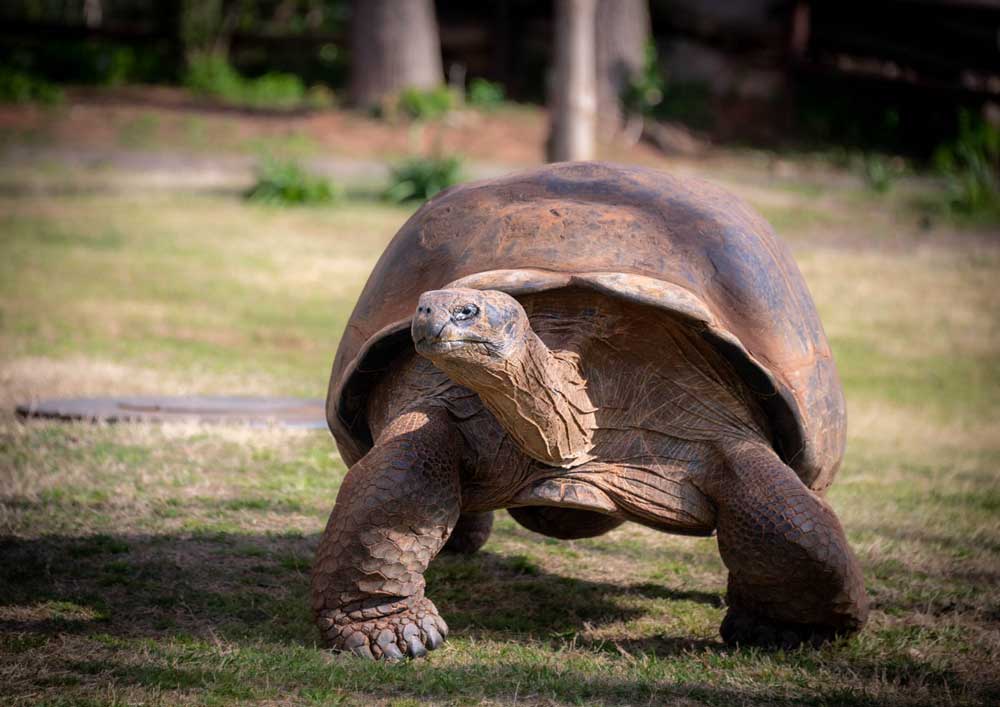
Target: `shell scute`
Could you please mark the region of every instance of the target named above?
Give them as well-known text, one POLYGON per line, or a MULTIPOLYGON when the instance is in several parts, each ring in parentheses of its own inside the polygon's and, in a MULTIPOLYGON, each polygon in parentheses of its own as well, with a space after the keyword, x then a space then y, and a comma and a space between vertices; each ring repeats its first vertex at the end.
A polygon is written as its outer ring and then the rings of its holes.
POLYGON ((363 399, 400 347, 411 346, 407 324, 421 292, 451 286, 501 289, 515 296, 568 286, 584 286, 636 303, 668 309, 692 321, 731 362, 759 397, 778 437, 778 452, 809 486, 820 491, 830 484, 843 455, 846 420, 844 399, 826 337, 807 287, 787 248, 778 240, 765 220, 732 194, 700 180, 678 178, 656 170, 596 163, 562 163, 492 180, 453 187, 430 200, 406 222, 383 253, 367 283, 346 328, 335 359, 328 398, 328 421, 346 462, 353 463, 369 446, 363 399))

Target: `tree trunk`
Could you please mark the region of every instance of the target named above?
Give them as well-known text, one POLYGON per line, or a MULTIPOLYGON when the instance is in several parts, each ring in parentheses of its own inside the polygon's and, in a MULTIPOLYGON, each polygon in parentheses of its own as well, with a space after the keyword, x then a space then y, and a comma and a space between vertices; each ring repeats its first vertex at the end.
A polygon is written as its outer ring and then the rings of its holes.
POLYGON ((621 95, 633 78, 642 72, 644 67, 646 46, 651 40, 651 32, 648 0, 598 0, 596 15, 596 49, 597 101, 600 131, 606 135, 614 134, 623 127, 625 116, 622 109, 621 95))
POLYGON ((550 131, 547 146, 549 162, 590 159, 594 156, 596 99, 595 74, 595 18, 596 0, 557 0, 555 10, 555 43, 553 79, 549 87, 550 119, 550 131))
POLYGON ((406 87, 433 88, 444 83, 439 36, 432 0, 352 0, 350 97, 353 105, 364 108, 370 107, 406 87))
POLYGON ((180 0, 180 33, 186 62, 198 55, 216 53, 224 57, 229 43, 221 41, 224 18, 224 0, 180 0))

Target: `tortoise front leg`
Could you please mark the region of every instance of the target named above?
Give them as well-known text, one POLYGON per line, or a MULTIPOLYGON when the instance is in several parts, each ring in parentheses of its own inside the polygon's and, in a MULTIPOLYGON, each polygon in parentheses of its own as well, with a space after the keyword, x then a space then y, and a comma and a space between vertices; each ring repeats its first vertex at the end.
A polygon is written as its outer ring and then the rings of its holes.
POLYGON ((767 445, 742 443, 724 451, 725 464, 709 476, 705 490, 718 507, 717 528, 720 553, 729 571, 727 602, 730 607, 719 632, 728 643, 791 647, 807 642, 819 644, 838 635, 856 632, 865 622, 869 607, 860 568, 833 510, 795 475, 767 445))
POLYGON ((446 541, 460 514, 459 456, 461 436, 453 432, 446 413, 438 408, 405 412, 388 425, 367 455, 349 469, 320 543, 312 574, 313 613, 324 640, 333 650, 344 650, 372 658, 400 659, 407 655, 418 657, 440 646, 449 630, 434 605, 424 594, 424 571, 446 541))

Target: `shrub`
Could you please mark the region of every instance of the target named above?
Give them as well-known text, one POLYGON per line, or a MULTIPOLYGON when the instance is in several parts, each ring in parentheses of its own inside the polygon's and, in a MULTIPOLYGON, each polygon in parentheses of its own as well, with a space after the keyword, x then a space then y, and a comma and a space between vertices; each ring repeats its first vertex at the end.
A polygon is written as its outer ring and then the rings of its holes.
POLYGON ((976 119, 964 110, 960 115, 958 137, 950 143, 941 146, 935 151, 934 160, 935 166, 947 181, 948 205, 952 210, 968 215, 981 214, 1000 218, 1000 128, 980 119, 976 119))
POLYGON ((643 68, 630 82, 623 92, 622 101, 625 108, 628 112, 645 116, 653 116, 656 109, 663 100, 665 85, 665 80, 658 66, 656 49, 654 43, 648 43, 645 49, 645 58, 643 68))
POLYGON ((408 88, 401 91, 397 99, 397 110, 402 114, 414 120, 432 120, 442 117, 454 108, 457 101, 454 92, 446 86, 441 86, 436 88, 427 90, 415 88, 408 88))
POLYGON ((270 72, 258 78, 243 80, 243 103, 248 106, 262 108, 294 108, 305 104, 306 88, 301 80, 292 74, 270 72))
POLYGON ((408 158, 391 169, 390 184, 385 193, 385 197, 389 200, 398 203, 417 200, 422 201, 429 199, 442 190, 461 181, 461 159, 453 157, 416 157, 408 158))
POLYGON ((340 197, 339 189, 329 180, 321 176, 310 174, 300 164, 293 160, 278 160, 266 157, 258 167, 257 180, 246 196, 250 200, 271 205, 293 205, 326 204, 336 201, 340 197))
POLYGON ((230 99, 240 98, 242 87, 242 78, 224 57, 212 54, 200 54, 190 58, 183 81, 186 86, 195 92, 230 99))
POLYGON ((37 102, 48 104, 59 103, 63 97, 62 91, 49 82, 26 73, 6 68, 0 68, 0 102, 17 103, 37 102))
POLYGON ((219 98, 228 103, 242 107, 291 109, 305 105, 317 107, 331 104, 330 93, 317 86, 307 90, 301 79, 291 74, 271 72, 257 78, 245 78, 236 71, 224 57, 216 54, 201 54, 191 59, 184 81, 185 85, 195 92, 219 98))
POLYGON ((44 77, 45 81, 57 84, 119 85, 129 83, 146 83, 164 81, 173 78, 172 67, 165 49, 157 45, 136 48, 106 40, 67 40, 52 38, 45 40, 35 37, 13 46, 0 47, 0 64, 5 70, 27 74, 37 81, 44 77))
POLYGON ((467 96, 467 103, 471 106, 488 111, 494 110, 503 105, 505 98, 504 88, 501 84, 480 78, 475 78, 470 81, 467 96))
POLYGON ((628 112, 659 120, 680 122, 694 128, 709 128, 713 122, 711 106, 711 91, 706 83, 697 81, 679 82, 670 82, 658 64, 656 47, 651 43, 646 48, 643 70, 626 87, 621 98, 625 108, 628 112))

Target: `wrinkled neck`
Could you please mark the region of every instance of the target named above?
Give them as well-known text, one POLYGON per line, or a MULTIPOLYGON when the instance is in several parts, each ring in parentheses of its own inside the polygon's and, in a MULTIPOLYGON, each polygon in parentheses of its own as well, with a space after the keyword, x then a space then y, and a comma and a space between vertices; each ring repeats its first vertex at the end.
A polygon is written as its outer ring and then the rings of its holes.
POLYGON ((475 391, 505 429, 519 444, 526 454, 546 464, 563 467, 572 467, 589 460, 595 421, 594 416, 595 408, 587 395, 586 382, 581 375, 575 354, 550 351, 531 329, 527 328, 521 341, 505 359, 489 365, 441 365, 442 369, 456 382, 475 391))

